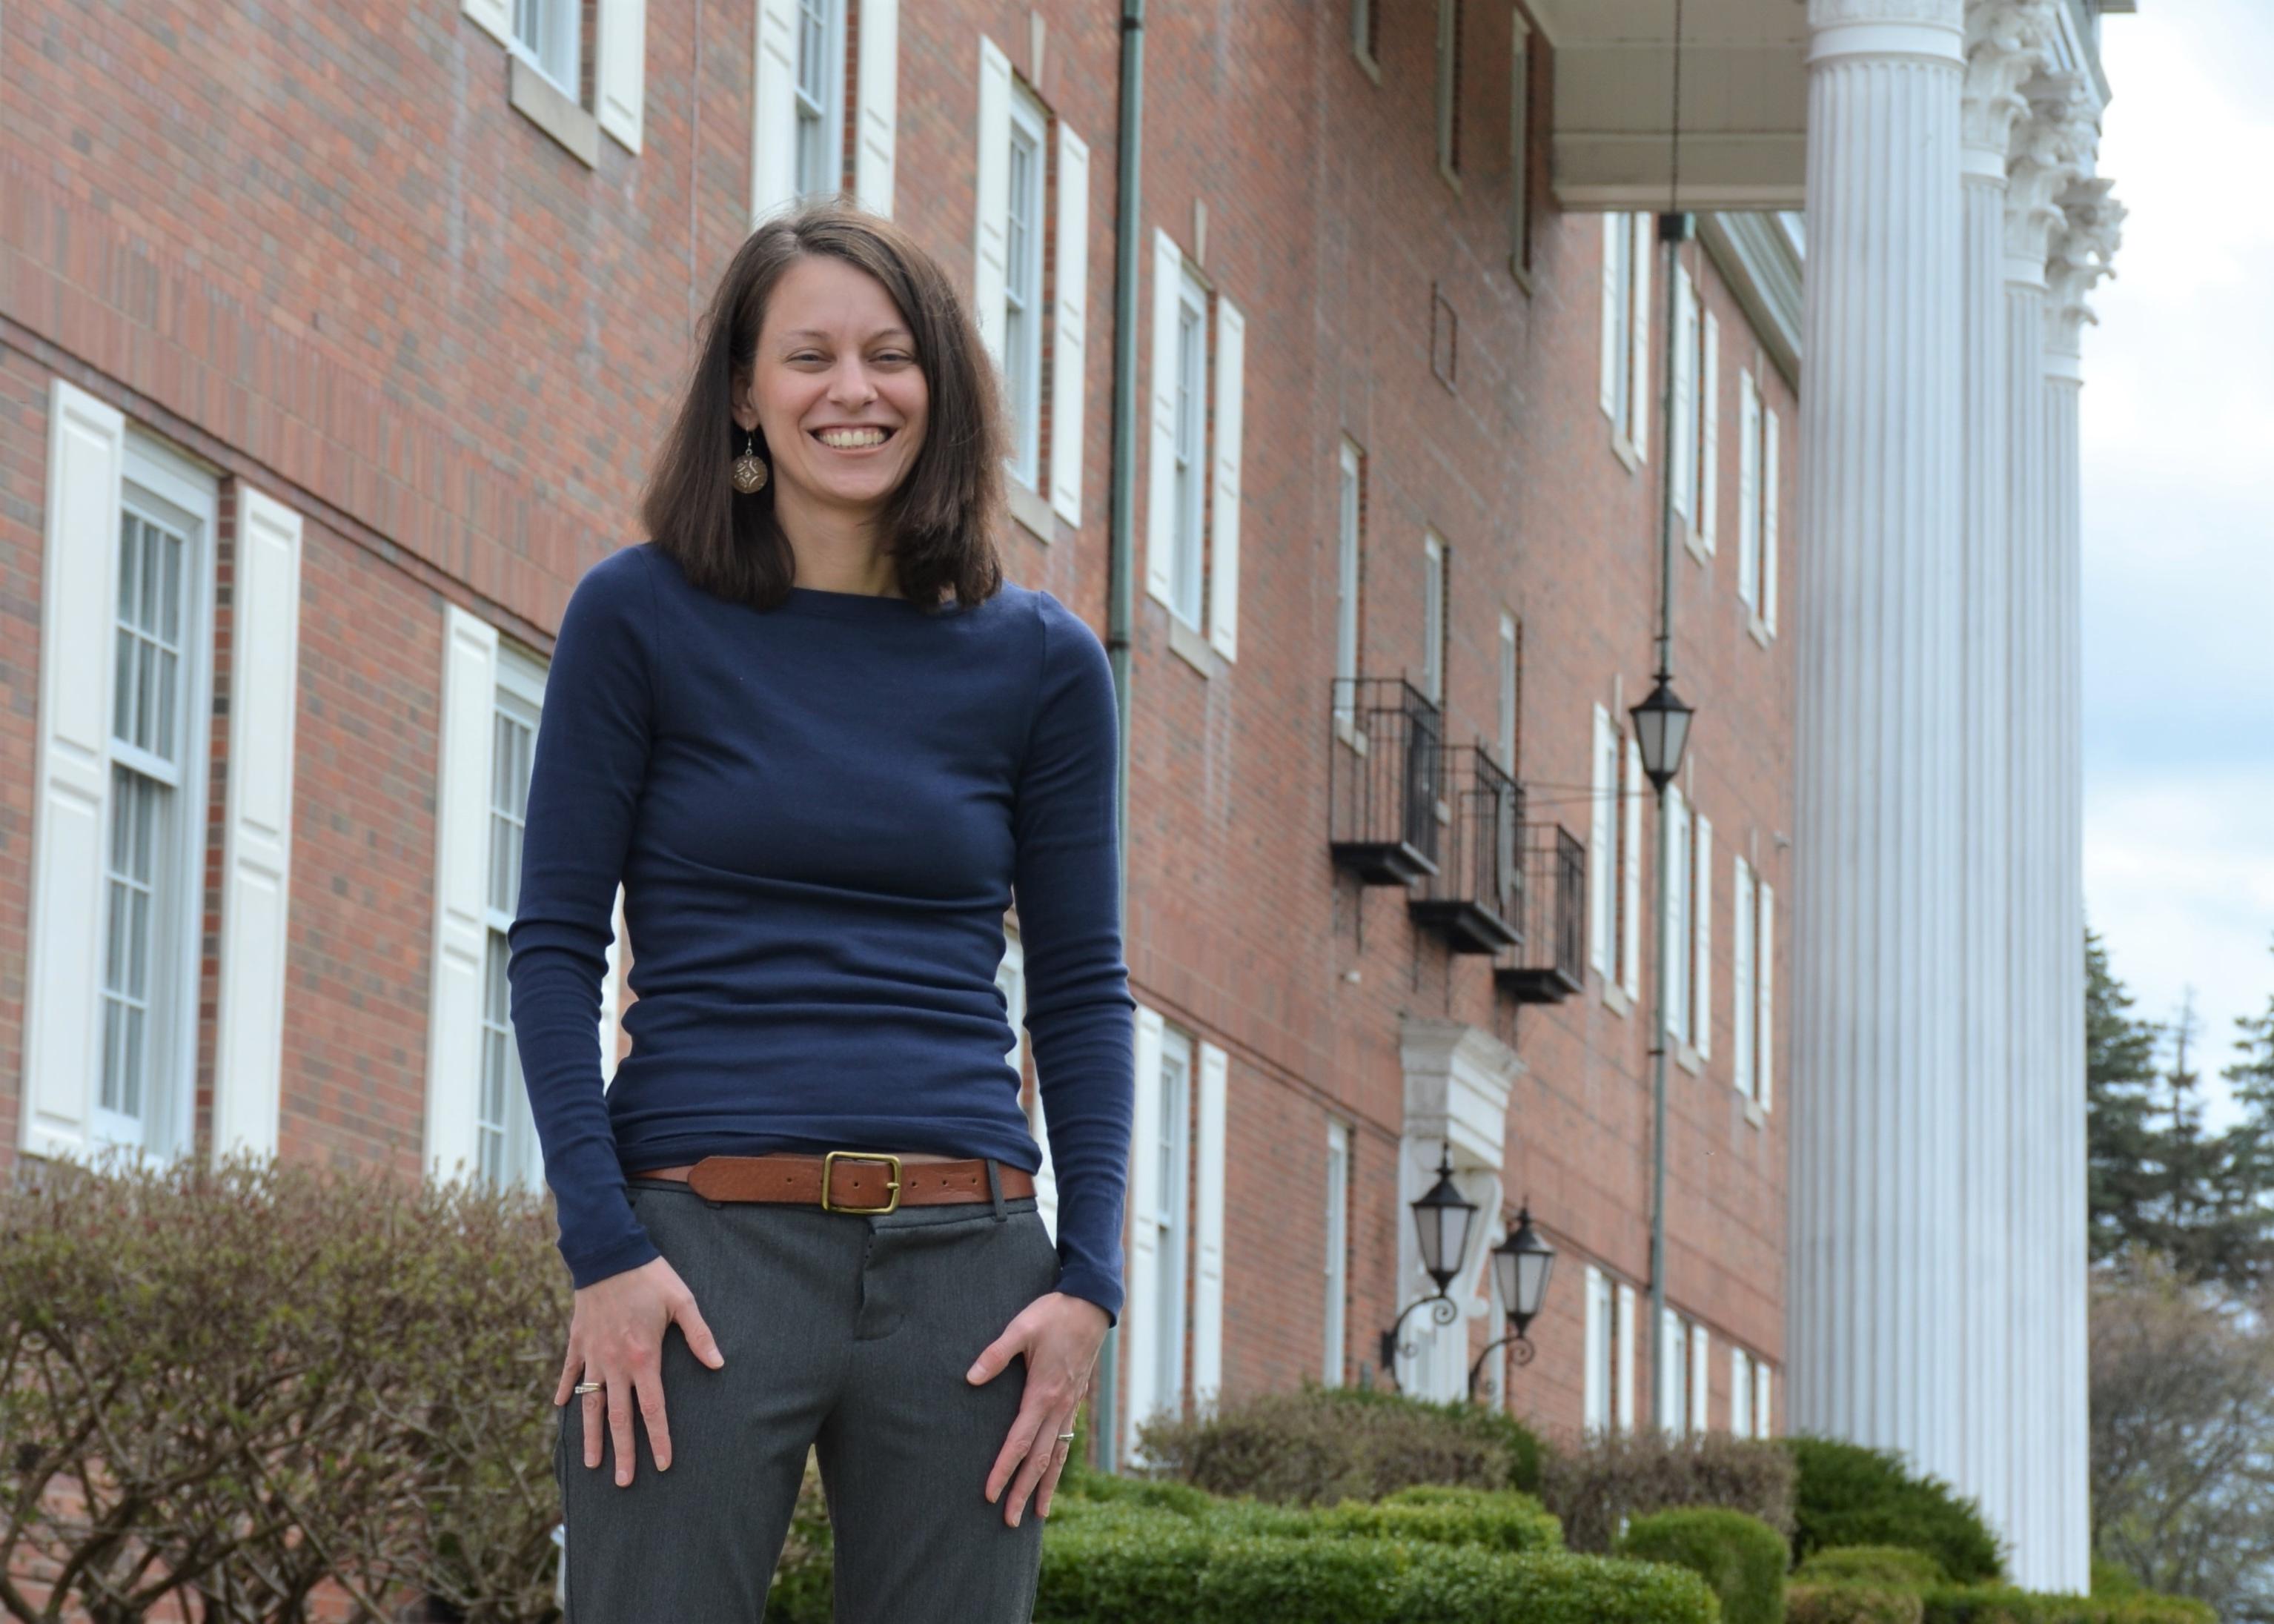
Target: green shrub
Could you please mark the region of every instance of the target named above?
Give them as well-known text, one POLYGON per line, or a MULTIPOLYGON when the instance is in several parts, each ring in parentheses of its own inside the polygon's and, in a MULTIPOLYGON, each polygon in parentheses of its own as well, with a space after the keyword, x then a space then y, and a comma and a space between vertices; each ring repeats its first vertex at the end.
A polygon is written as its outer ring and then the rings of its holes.
POLYGON ((1921 1596, 1909 1590, 1876 1589, 1864 1584, 1794 1584, 1786 1592, 1785 1624, 1922 1624, 1924 1610, 1921 1596))
POLYGON ((1617 1544, 1618 1555, 1674 1564, 1700 1574, 1716 1594, 1724 1624, 1779 1624, 1784 1614, 1785 1575, 1790 1550, 1785 1536, 1758 1519, 1743 1513, 1718 1507, 1694 1507, 1658 1513, 1635 1519, 1617 1544))
POLYGON ((1924 1624, 2218 1624, 2214 1610, 2201 1602, 2146 1594, 2108 1600, 2028 1592, 2002 1586, 1954 1587, 1931 1589, 1924 1595, 1924 1624))
POLYGON ((1949 1583, 1939 1561, 1929 1552, 1894 1545, 1836 1546, 1818 1551, 1801 1563, 1795 1575, 1796 1581, 1816 1584, 1861 1583, 1895 1589, 1923 1590, 1949 1583))
POLYGON ((2116 1599, 2134 1598, 2148 1593, 2145 1588, 2135 1575, 2116 1563, 2096 1557, 2090 1562, 2090 1593, 2095 1599, 2116 1599))
POLYGON ((1910 1471, 1899 1453, 1833 1440, 1803 1436, 1782 1440, 1799 1470, 1794 1501, 1796 1557, 1803 1561, 1820 1549, 1841 1546, 1894 1545, 1927 1552, 1961 1584, 1980 1584, 2003 1577, 2003 1553, 1974 1501, 1960 1496, 1939 1478, 1910 1471))
POLYGON ((1677 1507, 1719 1507, 1752 1515, 1786 1536, 1792 1531, 1793 1460, 1777 1443, 1715 1432, 1676 1438, 1654 1430, 1621 1433, 1592 1433, 1546 1456, 1541 1468, 1540 1499, 1562 1522, 1565 1542, 1571 1550, 1605 1554, 1626 1520, 1677 1507))
POLYGON ((1282 1505, 1329 1505, 1346 1499, 1374 1500, 1409 1485, 1431 1483, 1530 1492, 1537 1488, 1541 1452, 1536 1436, 1513 1418, 1463 1401, 1431 1402, 1359 1388, 1329 1388, 1306 1377, 1297 1390, 1262 1394, 1222 1404, 1189 1420, 1163 1414, 1141 1420, 1136 1431, 1141 1449, 1166 1475, 1223 1496, 1249 1495, 1282 1505))

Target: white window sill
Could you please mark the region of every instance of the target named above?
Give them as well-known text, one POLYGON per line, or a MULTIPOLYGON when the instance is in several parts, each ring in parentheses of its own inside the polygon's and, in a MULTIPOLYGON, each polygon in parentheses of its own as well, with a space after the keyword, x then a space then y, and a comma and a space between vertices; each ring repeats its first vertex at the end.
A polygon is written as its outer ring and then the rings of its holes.
POLYGON ((1217 658, 1206 636, 1172 613, 1170 618, 1170 645, 1171 651, 1183 659, 1205 678, 1216 675, 1217 658))
POLYGON ((1005 483, 1006 503, 1012 517, 1024 529, 1046 545, 1056 540, 1057 522, 1055 513, 1049 501, 1006 466, 1005 483))
POLYGON ((526 59, 517 54, 510 56, 509 103, 588 167, 598 166, 599 129, 596 118, 570 98, 526 59))
POLYGON ((1743 1115, 1748 1124, 1756 1129, 1764 1128, 1766 1119, 1766 1112, 1757 1100, 1741 1095, 1743 1115))
POLYGON ((1684 544, 1692 557, 1702 565, 1710 560, 1713 554, 1713 546, 1695 529, 1685 527, 1684 535, 1684 544))
POLYGON ((1630 472, 1638 470, 1642 460, 1640 455, 1624 432, 1614 426, 1610 444, 1614 453, 1630 472))
POLYGON ((1615 1012, 1623 1017, 1630 1014, 1633 1002, 1617 981, 1606 981, 1603 993, 1603 1003, 1615 1012))
POLYGON ((1692 1076, 1700 1075, 1703 1068, 1703 1060, 1694 1047, 1687 1041, 1676 1040, 1674 1055, 1676 1064, 1692 1076))
POLYGON ((1456 196, 1461 195, 1464 191, 1463 182, 1457 172, 1441 162, 1437 167, 1441 178, 1449 186, 1456 196))
POLYGON ((1751 614, 1748 618, 1747 632, 1756 643, 1764 648, 1768 646, 1773 636, 1773 633, 1758 614, 1751 614))
POLYGON ((1352 50, 1353 57, 1360 68, 1378 86, 1382 82, 1382 69, 1378 61, 1364 50, 1353 45, 1352 50))
POLYGON ((1360 757, 1367 756, 1370 748, 1367 735, 1357 730, 1352 715, 1344 713, 1335 716, 1335 736, 1360 757))

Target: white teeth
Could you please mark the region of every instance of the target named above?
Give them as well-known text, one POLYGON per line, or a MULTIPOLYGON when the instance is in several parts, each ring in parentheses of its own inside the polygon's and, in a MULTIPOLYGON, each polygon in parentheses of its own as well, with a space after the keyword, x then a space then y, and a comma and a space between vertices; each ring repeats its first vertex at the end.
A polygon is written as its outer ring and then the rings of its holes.
POLYGON ((882 430, 869 430, 855 432, 825 432, 817 436, 825 444, 840 448, 853 448, 881 443, 887 437, 882 430))

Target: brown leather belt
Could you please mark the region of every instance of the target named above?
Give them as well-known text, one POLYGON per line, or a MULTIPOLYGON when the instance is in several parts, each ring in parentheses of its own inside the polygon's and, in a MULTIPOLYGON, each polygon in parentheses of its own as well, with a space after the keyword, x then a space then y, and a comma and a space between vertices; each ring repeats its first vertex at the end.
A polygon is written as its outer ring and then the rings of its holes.
MULTIPOLYGON (((665 1178, 685 1182, 709 1200, 814 1203, 829 1212, 885 1214, 900 1207, 990 1200, 986 1158, 906 1162, 895 1154, 832 1151, 822 1154, 783 1153, 753 1155, 710 1155, 689 1166, 627 1173, 630 1178, 665 1178)), ((997 1162, 998 1185, 1005 1199, 1035 1194, 1031 1174, 997 1162)))

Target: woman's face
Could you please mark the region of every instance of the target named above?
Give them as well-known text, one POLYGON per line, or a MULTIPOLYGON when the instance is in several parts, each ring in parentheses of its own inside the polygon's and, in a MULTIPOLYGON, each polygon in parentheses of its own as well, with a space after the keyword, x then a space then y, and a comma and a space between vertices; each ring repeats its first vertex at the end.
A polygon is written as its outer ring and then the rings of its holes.
POLYGON ((739 426, 762 433, 779 504, 873 509, 900 484, 921 450, 926 428, 929 386, 915 354, 912 335, 883 285, 866 272, 832 256, 803 256, 794 262, 776 282, 763 320, 751 374, 736 398, 734 415, 739 426), (821 432, 847 427, 885 430, 882 443, 832 447, 821 432))

